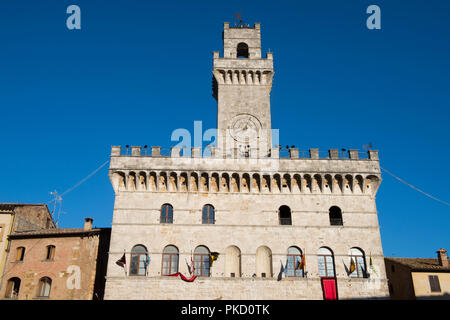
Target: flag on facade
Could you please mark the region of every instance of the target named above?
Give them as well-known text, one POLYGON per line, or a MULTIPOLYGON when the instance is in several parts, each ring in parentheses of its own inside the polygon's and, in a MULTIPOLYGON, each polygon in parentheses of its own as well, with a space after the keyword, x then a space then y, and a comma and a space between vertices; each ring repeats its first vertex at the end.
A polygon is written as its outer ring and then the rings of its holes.
POLYGON ((188 270, 189 273, 192 277, 192 271, 191 267, 188 262, 186 258, 185 260, 188 270))
POLYGON ((220 254, 217 252, 211 252, 210 255, 210 267, 212 267, 213 263, 214 260, 215 262, 218 258, 220 254))
POLYGON ((354 272, 356 267, 355 264, 355 263, 352 257, 351 256, 350 268, 349 272, 350 274, 354 272))
POLYGON ((122 267, 124 267, 126 264, 126 257, 125 252, 122 257, 118 260, 117 259, 116 264, 122 267))
POLYGON ((194 261, 191 255, 191 266, 192 274, 195 274, 195 266, 194 261))
POLYGON ((280 271, 277 278, 277 281, 280 281, 282 279, 282 275, 285 270, 284 266, 283 265, 281 259, 280 262, 281 266, 280 271))
POLYGON ((300 270, 304 269, 305 265, 306 265, 305 258, 305 254, 303 254, 300 262, 299 260, 298 263, 296 267, 296 270, 300 270))

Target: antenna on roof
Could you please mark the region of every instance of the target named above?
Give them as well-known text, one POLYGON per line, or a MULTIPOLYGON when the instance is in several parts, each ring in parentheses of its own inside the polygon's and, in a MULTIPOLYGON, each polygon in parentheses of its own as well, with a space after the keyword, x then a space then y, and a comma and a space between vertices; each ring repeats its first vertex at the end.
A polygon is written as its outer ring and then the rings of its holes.
POLYGON ((62 204, 62 198, 58 193, 56 190, 52 192, 49 193, 54 196, 53 200, 50 201, 53 202, 53 209, 51 213, 51 214, 54 219, 55 213, 57 216, 57 218, 55 222, 55 225, 58 226, 59 217, 61 212, 62 204))
POLYGON ((234 15, 237 20, 239 20, 239 22, 235 25, 238 27, 245 27, 245 24, 240 13, 235 13, 234 15))

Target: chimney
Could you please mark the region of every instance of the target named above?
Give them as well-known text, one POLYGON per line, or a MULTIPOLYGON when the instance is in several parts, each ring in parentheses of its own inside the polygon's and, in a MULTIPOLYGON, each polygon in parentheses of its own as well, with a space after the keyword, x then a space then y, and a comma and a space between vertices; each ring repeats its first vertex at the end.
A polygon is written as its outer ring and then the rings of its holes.
POLYGON ((439 265, 445 268, 447 268, 449 267, 447 255, 447 250, 446 250, 442 248, 437 251, 439 263, 439 265))
POLYGON ((85 217, 84 230, 92 230, 92 227, 93 219, 88 217, 86 219, 85 217))

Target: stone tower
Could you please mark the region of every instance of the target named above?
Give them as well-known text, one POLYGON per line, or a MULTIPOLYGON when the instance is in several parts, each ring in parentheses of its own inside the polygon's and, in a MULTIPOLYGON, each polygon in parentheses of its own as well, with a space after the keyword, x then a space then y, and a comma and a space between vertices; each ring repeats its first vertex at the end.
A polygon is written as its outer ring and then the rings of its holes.
POLYGON ((213 95, 216 99, 218 104, 218 141, 217 145, 219 150, 232 155, 235 149, 239 155, 248 155, 251 151, 258 152, 262 156, 267 156, 272 145, 271 139, 270 93, 272 88, 273 70, 273 54, 268 52, 264 59, 261 54, 261 32, 259 23, 255 23, 254 27, 230 27, 229 23, 225 23, 223 33, 223 58, 219 52, 214 52, 213 83, 213 95))
POLYGON ((284 153, 273 147, 275 135, 271 135, 270 96, 274 71, 272 53, 262 59, 260 24, 250 27, 231 27, 225 22, 223 34, 223 57, 214 51, 213 93, 218 105, 218 145, 208 153, 195 146, 189 156, 176 147, 167 150, 151 146, 151 154, 137 145, 126 149, 112 145, 109 175, 115 194, 115 198, 105 295, 106 299, 317 299, 330 298, 388 298, 388 292, 375 198, 381 179, 378 151, 373 150, 363 153, 353 149, 344 154, 336 149, 321 152, 317 149, 303 151, 293 148, 284 153), (190 279, 193 260, 197 279, 188 283, 175 276, 180 272, 190 279), (125 252, 127 264, 125 269, 115 264, 125 252), (211 264, 211 253, 219 253, 218 259, 211 264), (281 265, 285 267, 286 274, 280 274, 281 265), (300 261, 306 261, 302 268, 300 261))

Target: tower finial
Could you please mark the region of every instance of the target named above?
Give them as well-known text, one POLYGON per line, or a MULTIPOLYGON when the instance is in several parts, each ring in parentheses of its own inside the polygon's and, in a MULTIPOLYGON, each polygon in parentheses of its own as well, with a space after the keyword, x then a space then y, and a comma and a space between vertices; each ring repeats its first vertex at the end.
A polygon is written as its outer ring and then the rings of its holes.
POLYGON ((235 13, 235 18, 240 21, 235 25, 238 27, 244 27, 245 25, 244 20, 243 22, 241 13, 235 13))

